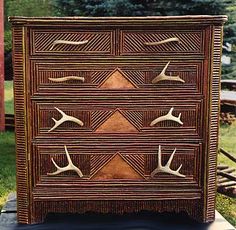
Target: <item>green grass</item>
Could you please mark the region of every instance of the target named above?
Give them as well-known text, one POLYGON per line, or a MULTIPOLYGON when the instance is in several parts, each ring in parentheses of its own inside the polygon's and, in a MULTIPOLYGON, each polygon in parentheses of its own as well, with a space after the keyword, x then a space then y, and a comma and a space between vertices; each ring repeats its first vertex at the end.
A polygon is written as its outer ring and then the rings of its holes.
MULTIPOLYGON (((235 122, 231 125, 222 125, 220 128, 220 133, 219 142, 220 147, 224 149, 228 152, 232 153, 236 158, 236 122, 235 122)), ((224 164, 228 165, 232 167, 236 167, 236 164, 232 161, 230 160, 222 154, 218 154, 218 162, 224 164)))
POLYGON ((219 213, 229 222, 235 227, 236 227, 236 199, 234 198, 230 198, 221 194, 217 193, 216 200, 216 208, 219 213))
POLYGON ((14 132, 7 132, 3 133, 0 133, 0 209, 1 209, 6 200, 6 199, 8 195, 11 191, 15 191, 16 187, 16 181, 15 174, 16 176, 15 161, 15 143, 14 132))
POLYGON ((8 114, 14 114, 14 110, 13 93, 13 81, 5 81, 4 85, 5 89, 4 102, 5 100, 5 113, 8 114))
MULTIPOLYGON (((219 142, 219 146, 229 152, 236 156, 236 122, 235 122, 231 125, 221 125, 220 130, 219 142)), ((236 226, 236 198, 230 198, 220 194, 218 194, 216 200, 216 207, 219 212, 233 225, 236 226)), ((235 163, 226 157, 222 154, 218 154, 218 164, 225 164, 229 166, 234 168, 236 167, 236 163, 235 163)))

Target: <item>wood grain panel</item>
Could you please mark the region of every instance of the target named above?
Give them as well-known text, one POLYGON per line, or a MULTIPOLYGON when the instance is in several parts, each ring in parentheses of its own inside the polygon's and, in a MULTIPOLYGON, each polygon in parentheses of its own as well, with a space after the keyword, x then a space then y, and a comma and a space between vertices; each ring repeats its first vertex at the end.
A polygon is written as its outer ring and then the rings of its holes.
POLYGON ((119 183, 119 179, 123 179, 122 186, 128 186, 135 183, 135 179, 139 181, 141 178, 143 185, 148 184, 158 186, 164 183, 166 187, 170 187, 177 186, 176 181, 179 186, 190 186, 200 187, 201 172, 197 169, 201 165, 202 151, 202 144, 196 144, 168 143, 159 142, 151 147, 149 146, 140 144, 138 152, 135 148, 128 145, 124 146, 115 145, 111 146, 103 143, 104 142, 90 144, 90 149, 82 142, 78 142, 78 144, 72 144, 68 140, 63 143, 56 141, 51 145, 41 142, 32 145, 32 151, 34 152, 33 171, 35 180, 34 182, 35 188, 41 185, 54 186, 62 186, 66 185, 71 187, 84 185, 85 186, 99 186, 99 184, 93 183, 91 182, 95 180, 105 180, 110 179, 106 186, 112 186, 117 183, 119 183), (162 163, 165 164, 168 160, 175 147, 177 150, 170 168, 177 169, 181 163, 183 165, 181 171, 186 177, 182 178, 177 177, 170 174, 158 174, 153 178, 150 177, 151 172, 157 167, 158 149, 159 144, 162 146, 162 163), (82 172, 84 176, 81 178, 75 173, 73 171, 65 172, 55 176, 48 176, 47 173, 52 172, 56 170, 50 158, 52 157, 59 166, 63 167, 68 164, 65 154, 64 145, 66 145, 72 161, 82 172), (115 162, 119 170, 114 170, 113 173, 111 165, 115 162), (120 177, 109 177, 120 171, 124 174, 120 174, 120 177), (116 159, 117 153, 122 158, 121 163, 119 159, 114 161, 114 157, 116 159), (126 174, 125 168, 130 172, 134 172, 135 178, 130 173, 126 174), (100 173, 103 172, 103 178, 99 177, 100 173), (111 172, 108 173, 107 165, 111 172), (109 174, 105 177, 105 172, 109 174))
POLYGON ((142 55, 155 55, 160 56, 168 54, 175 54, 180 55, 184 53, 187 55, 190 54, 203 54, 204 50, 204 45, 203 41, 204 35, 204 30, 194 30, 190 31, 179 28, 175 31, 174 29, 170 30, 160 30, 158 27, 154 30, 140 30, 139 31, 137 27, 129 30, 121 30, 121 55, 135 55, 133 56, 142 55), (151 43, 154 42, 158 42, 166 39, 173 38, 173 37, 178 38, 181 42, 170 42, 165 44, 153 46, 148 46, 143 43, 147 42, 151 43))
POLYGON ((78 28, 73 30, 65 29, 61 29, 60 31, 51 29, 46 29, 42 30, 32 29, 30 34, 31 46, 31 51, 30 49, 32 55, 66 55, 70 54, 87 55, 113 55, 114 50, 113 41, 114 32, 112 30, 108 30, 100 31, 91 29, 84 31, 78 28), (59 44, 53 47, 53 42, 58 40, 71 41, 73 42, 88 41, 88 43, 81 45, 59 44))
POLYGON ((168 100, 164 101, 152 101, 149 105, 148 101, 144 101, 146 107, 143 107, 142 101, 133 101, 128 104, 116 101, 111 104, 110 101, 97 101, 93 103, 87 101, 70 103, 65 101, 57 102, 34 102, 33 116, 34 124, 33 135, 34 137, 59 138, 68 137, 72 135, 75 135, 79 137, 104 137, 108 134, 108 139, 112 140, 116 135, 121 136, 125 133, 131 135, 135 135, 136 137, 150 134, 154 137, 160 138, 160 134, 164 138, 178 136, 178 138, 194 137, 201 138, 202 134, 201 125, 202 127, 202 121, 201 117, 203 104, 202 100, 180 101, 168 100), (65 122, 49 133, 48 131, 54 126, 53 118, 59 121, 62 116, 55 108, 55 107, 60 109, 67 114, 83 121, 84 125, 82 126, 70 121, 65 122), (173 121, 163 121, 153 126, 150 126, 151 122, 156 118, 167 114, 171 107, 174 107, 173 115, 178 116, 181 112, 181 119, 183 126, 173 121))
POLYGON ((113 63, 109 64, 102 62, 97 63, 97 65, 89 63, 83 63, 72 61, 70 63, 66 63, 54 60, 47 61, 37 60, 31 60, 31 95, 51 95, 55 96, 66 95, 92 95, 97 96, 106 95, 106 97, 111 97, 114 95, 119 95, 120 97, 124 95, 135 96, 147 94, 151 97, 160 94, 167 94, 174 93, 179 95, 188 94, 203 94, 203 79, 208 78, 207 74, 203 72, 203 61, 171 61, 167 69, 166 74, 173 76, 178 76, 185 81, 185 83, 170 81, 163 81, 153 84, 152 81, 156 76, 160 74, 167 62, 162 61, 145 63, 113 63), (54 79, 67 76, 77 76, 84 77, 84 82, 80 81, 72 80, 64 82, 53 82, 49 80, 50 77, 54 79), (104 87, 104 82, 111 78, 113 76, 113 82, 118 80, 118 83, 109 87, 104 87), (120 85, 122 80, 123 78, 123 86, 120 85), (120 73, 117 75, 113 75, 114 73, 120 73))

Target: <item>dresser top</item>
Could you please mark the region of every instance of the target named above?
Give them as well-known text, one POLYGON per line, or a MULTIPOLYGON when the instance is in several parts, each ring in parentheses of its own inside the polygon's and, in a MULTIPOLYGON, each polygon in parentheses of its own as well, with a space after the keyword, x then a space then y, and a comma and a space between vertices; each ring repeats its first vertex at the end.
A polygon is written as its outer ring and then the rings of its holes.
POLYGON ((158 24, 162 24, 162 25, 166 23, 171 24, 178 24, 178 25, 182 23, 187 24, 222 24, 227 21, 227 15, 215 15, 217 16, 209 15, 188 15, 184 16, 157 16, 135 17, 32 17, 10 16, 9 21, 13 24, 49 24, 47 23, 54 24, 66 24, 70 23, 77 24, 81 24, 86 23, 86 24, 98 22, 101 24, 132 24, 130 23, 137 24, 141 23, 144 24, 151 24, 153 23, 158 24))

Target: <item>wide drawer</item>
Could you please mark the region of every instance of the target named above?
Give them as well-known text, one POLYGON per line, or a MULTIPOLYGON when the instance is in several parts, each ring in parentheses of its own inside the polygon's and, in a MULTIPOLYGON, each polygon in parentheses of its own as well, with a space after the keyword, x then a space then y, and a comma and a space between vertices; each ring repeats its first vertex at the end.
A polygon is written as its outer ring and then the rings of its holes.
POLYGON ((181 100, 172 99, 158 100, 137 100, 133 101, 125 100, 109 100, 95 101, 71 100, 59 101, 41 101, 33 102, 32 117, 32 132, 33 137, 42 138, 70 138, 75 136, 83 141, 85 138, 92 140, 103 138, 112 143, 114 136, 119 137, 125 141, 129 141, 129 138, 135 137, 137 142, 147 139, 178 138, 184 139, 193 138, 202 138, 203 116, 204 118, 203 107, 203 99, 193 100, 189 100, 185 99, 181 100))
POLYGON ((49 56, 57 55, 64 55, 68 56, 75 55, 86 55, 84 56, 97 55, 101 56, 104 55, 114 55, 114 31, 109 29, 105 30, 90 29, 76 28, 69 29, 63 29, 65 28, 57 29, 32 29, 30 32, 30 55, 51 55, 49 56))
POLYGON ((193 30, 190 28, 186 29, 182 28, 176 28, 174 27, 169 29, 161 29, 157 28, 153 29, 133 29, 121 30, 121 42, 120 55, 137 56, 158 56, 171 55, 171 57, 187 55, 204 55, 205 49, 205 29, 193 30))
POLYGON ((201 168, 202 148, 202 144, 182 144, 178 142, 174 142, 170 143, 166 142, 158 141, 151 146, 146 143, 138 147, 126 145, 127 146, 110 146, 102 143, 99 145, 92 143, 90 147, 86 147, 79 141, 72 144, 69 140, 62 143, 54 142, 32 144, 32 155, 33 153, 32 167, 34 178, 34 186, 46 185, 51 187, 64 185, 84 188, 93 186, 98 188, 101 181, 104 188, 111 185, 119 187, 124 186, 136 185, 138 190, 141 186, 146 186, 146 191, 153 186, 158 190, 164 185, 167 187, 183 187, 187 185, 197 188, 201 185, 201 176, 199 168, 201 168), (74 165, 69 170, 61 169, 68 165, 74 165), (170 166, 166 165, 169 160, 170 166), (58 171, 55 165, 59 166, 58 171), (162 168, 166 166, 168 170, 162 168))
POLYGON ((152 96, 163 94, 203 94, 203 82, 207 82, 208 76, 207 72, 204 72, 204 61, 196 61, 192 60, 186 61, 169 61, 168 59, 152 63, 152 62, 145 63, 141 62, 111 63, 96 62, 96 64, 92 63, 70 62, 64 62, 53 60, 31 60, 31 68, 30 81, 31 95, 72 95, 95 96, 93 97, 104 95, 109 96, 116 95, 123 96, 127 95, 131 96, 137 96, 147 94, 151 97, 152 96))

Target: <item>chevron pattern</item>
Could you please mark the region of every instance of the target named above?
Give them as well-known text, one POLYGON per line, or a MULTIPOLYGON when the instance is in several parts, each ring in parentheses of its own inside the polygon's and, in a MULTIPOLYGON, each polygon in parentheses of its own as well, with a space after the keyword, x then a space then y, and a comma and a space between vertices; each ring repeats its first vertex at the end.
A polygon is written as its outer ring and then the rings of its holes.
POLYGON ((111 52, 111 33, 109 32, 66 32, 61 31, 57 32, 34 32, 35 46, 34 45, 35 52, 53 52, 57 51, 64 52, 78 51, 91 52, 111 52), (73 41, 75 42, 88 40, 89 42, 86 44, 80 46, 74 45, 62 44, 58 45, 53 48, 53 51, 50 51, 50 47, 51 48, 54 41, 56 41, 57 40, 62 40, 73 41))
POLYGON ((144 175, 144 155, 137 154, 133 155, 129 154, 125 154, 121 156, 138 172, 142 175, 144 175))
POLYGON ((92 176, 100 169, 112 158, 114 154, 97 154, 95 155, 91 155, 90 162, 90 175, 92 176))
POLYGON ((154 33, 155 32, 144 32, 146 33, 140 32, 128 32, 124 34, 124 41, 123 52, 125 53, 148 52, 171 52, 198 53, 202 51, 201 43, 202 45, 202 32, 180 32, 176 33, 170 32, 166 32, 162 33, 158 32, 154 33), (185 42, 175 43, 167 43, 162 45, 152 46, 147 47, 143 44, 146 42, 152 42, 161 41, 167 39, 173 37, 178 37, 180 41, 184 41, 185 42))

